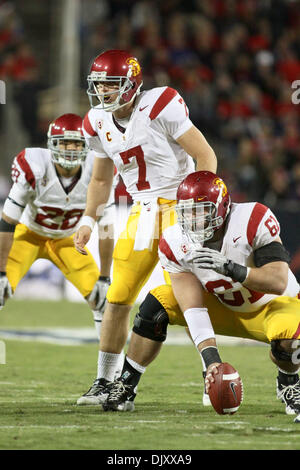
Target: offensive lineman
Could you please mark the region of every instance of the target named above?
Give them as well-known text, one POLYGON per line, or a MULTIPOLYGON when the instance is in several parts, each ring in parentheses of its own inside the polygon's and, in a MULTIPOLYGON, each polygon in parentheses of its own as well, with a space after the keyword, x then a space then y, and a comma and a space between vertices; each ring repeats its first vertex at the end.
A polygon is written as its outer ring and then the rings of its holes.
POLYGON ((88 144, 96 153, 92 177, 88 190, 87 205, 84 215, 74 239, 78 251, 85 255, 84 245, 88 242, 99 209, 107 200, 110 190, 114 165, 116 166, 134 202, 125 230, 117 241, 113 255, 114 262, 112 283, 107 292, 107 301, 102 326, 98 367, 98 377, 91 388, 77 403, 86 403, 98 399, 98 403, 102 403, 107 395, 107 384, 113 380, 114 365, 127 340, 128 332, 129 312, 142 286, 146 283, 158 261, 158 241, 163 229, 176 222, 174 207, 177 187, 183 178, 194 170, 193 158, 197 161, 197 168, 216 171, 216 155, 202 134, 189 119, 187 107, 177 91, 166 86, 141 92, 142 80, 141 66, 136 58, 126 51, 110 50, 99 55, 93 62, 88 79, 88 93, 92 108, 84 119, 84 133, 88 144))
POLYGON ((64 114, 51 123, 48 132, 48 149, 38 148, 26 148, 15 158, 12 167, 13 185, 5 202, 0 223, 0 309, 3 308, 6 298, 11 297, 17 286, 36 259, 43 258, 48 259, 56 265, 70 282, 76 287, 87 301, 93 312, 96 331, 99 338, 106 292, 110 282, 110 273, 114 241, 112 237, 106 237, 107 233, 113 234, 113 214, 114 198, 111 194, 103 215, 98 224, 99 240, 99 251, 101 266, 101 277, 97 265, 90 252, 84 258, 74 249, 73 234, 84 211, 87 187, 91 177, 94 154, 87 151, 82 129, 82 118, 75 114, 64 114))
POLYGON ((200 171, 188 175, 180 185, 177 192, 177 207, 178 223, 164 231, 159 244, 160 261, 164 269, 170 273, 172 286, 163 285, 151 290, 141 305, 135 320, 131 338, 121 377, 111 388, 106 403, 102 406, 106 410, 132 411, 138 382, 147 365, 153 361, 166 337, 168 323, 188 326, 195 345, 199 351, 207 372, 206 387, 210 386, 218 365, 221 361, 215 342, 215 334, 248 338, 271 344, 270 358, 278 367, 277 388, 277 397, 285 403, 287 414, 300 414, 300 392, 298 347, 300 335, 300 302, 298 298, 299 284, 288 266, 289 256, 280 239, 280 225, 271 210, 259 203, 232 203, 225 184, 221 178, 210 172, 200 171))

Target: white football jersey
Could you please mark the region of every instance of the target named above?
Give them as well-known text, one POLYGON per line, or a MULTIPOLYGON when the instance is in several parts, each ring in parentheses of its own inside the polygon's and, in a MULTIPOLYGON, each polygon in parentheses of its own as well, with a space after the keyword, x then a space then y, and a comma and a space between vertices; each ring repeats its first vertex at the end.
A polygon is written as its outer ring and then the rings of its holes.
MULTIPOLYGON (((15 158, 12 167, 12 178, 14 182, 4 206, 3 212, 12 217, 17 213, 19 222, 24 224, 31 230, 39 235, 55 239, 69 236, 75 232, 77 225, 83 214, 86 204, 87 189, 91 176, 94 157, 94 152, 90 151, 81 167, 80 178, 70 179, 70 187, 66 190, 57 174, 54 164, 51 159, 51 150, 40 148, 26 148, 15 158)), ((99 224, 105 225, 114 223, 114 187, 112 191, 99 224)))
POLYGON ((188 110, 183 100, 176 90, 169 87, 159 87, 143 92, 137 97, 134 108, 125 132, 121 130, 112 113, 93 107, 84 118, 83 130, 88 146, 96 152, 98 158, 108 158, 112 159, 125 184, 127 190, 135 202, 160 197, 172 200, 176 198, 176 192, 180 183, 187 175, 195 170, 193 159, 186 153, 176 141, 183 134, 193 126, 188 115, 188 110))
MULTIPOLYGON (((239 283, 210 269, 198 269, 193 262, 193 247, 181 230, 180 226, 177 224, 168 228, 164 231, 159 244, 159 254, 162 267, 170 273, 191 272, 199 279, 205 290, 217 296, 220 302, 232 310, 243 312, 254 312, 277 296, 253 291, 239 283)), ((225 257, 235 262, 248 267, 254 267, 253 251, 272 242, 279 236, 280 230, 279 223, 270 209, 259 203, 233 203, 224 237, 221 252, 225 257)), ((288 283, 284 295, 295 297, 299 291, 299 284, 289 268, 288 283)))

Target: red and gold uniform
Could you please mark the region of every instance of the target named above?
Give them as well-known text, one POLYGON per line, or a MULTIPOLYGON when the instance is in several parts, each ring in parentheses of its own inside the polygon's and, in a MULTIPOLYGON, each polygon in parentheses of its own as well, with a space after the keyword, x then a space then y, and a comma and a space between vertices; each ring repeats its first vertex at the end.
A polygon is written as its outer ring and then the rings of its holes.
POLYGON ((177 187, 183 179, 194 170, 194 161, 175 140, 181 136, 192 127, 187 108, 183 100, 176 90, 168 87, 163 87, 141 92, 137 97, 126 129, 122 130, 111 113, 96 107, 90 110, 84 120, 83 128, 88 146, 95 151, 98 158, 110 158, 114 163, 126 186, 127 190, 134 202, 126 227, 116 244, 113 256, 113 280, 107 294, 108 301, 115 304, 124 304, 131 305, 135 300, 141 288, 147 281, 158 261, 158 242, 164 228, 174 224, 176 220, 175 208, 177 187))
MULTIPOLYGON (((204 290, 204 303, 207 308, 216 334, 254 339, 268 343, 273 340, 300 338, 300 300, 298 299, 299 285, 290 268, 288 274, 288 283, 284 294, 280 296, 256 292, 211 269, 199 269, 193 263, 190 244, 181 230, 178 224, 165 230, 159 244, 159 251, 161 263, 165 270, 170 273, 191 272, 200 280, 204 290)), ((279 222, 270 209, 260 203, 245 203, 241 204, 233 204, 230 212, 221 250, 222 254, 234 262, 251 268, 254 266, 253 255, 255 250, 270 243, 279 236, 280 230, 279 222)), ((170 286, 161 286, 150 291, 165 308, 169 316, 170 323, 186 326, 186 322, 174 296, 170 286)))

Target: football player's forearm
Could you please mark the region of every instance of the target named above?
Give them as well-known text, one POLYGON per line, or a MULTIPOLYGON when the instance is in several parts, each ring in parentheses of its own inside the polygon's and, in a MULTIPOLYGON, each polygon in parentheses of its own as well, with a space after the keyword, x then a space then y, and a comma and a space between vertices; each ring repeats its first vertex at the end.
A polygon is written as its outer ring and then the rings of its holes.
POLYGON ((209 145, 204 153, 201 153, 196 156, 196 171, 210 171, 214 173, 216 173, 217 169, 217 159, 215 154, 213 150, 209 145))
MULTIPOLYGON (((110 275, 111 268, 112 262, 112 255, 114 247, 114 238, 109 236, 105 238, 99 238, 99 251, 101 276, 105 276, 109 277, 110 275)), ((107 233, 110 233, 109 229, 108 231, 107 233)), ((112 227, 108 226, 108 228, 112 227)))
POLYGON ((196 160, 196 171, 211 171, 212 173, 216 173, 217 169, 217 164, 218 164, 216 155, 212 147, 206 142, 201 146, 201 147, 197 153, 195 158, 196 160))
POLYGON ((244 286, 252 290, 268 294, 281 295, 283 294, 287 286, 288 280, 288 264, 280 261, 278 262, 269 263, 261 267, 257 268, 251 268, 246 279, 243 283, 244 286))
POLYGON ((210 171, 216 174, 217 166, 217 158, 214 151, 207 141, 204 136, 196 126, 192 126, 190 129, 177 139, 177 141, 181 146, 196 162, 196 171, 210 171))
POLYGON ((101 216, 104 210, 106 204, 110 195, 111 185, 109 182, 92 178, 89 184, 87 194, 87 201, 85 210, 84 215, 92 217, 96 220, 101 216))

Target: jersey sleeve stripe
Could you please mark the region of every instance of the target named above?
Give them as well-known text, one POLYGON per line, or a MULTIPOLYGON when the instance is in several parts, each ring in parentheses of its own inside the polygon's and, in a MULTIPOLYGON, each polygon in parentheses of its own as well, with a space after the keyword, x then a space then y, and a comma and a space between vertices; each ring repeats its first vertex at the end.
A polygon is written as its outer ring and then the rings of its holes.
POLYGON ((247 228, 247 237, 249 245, 252 246, 258 227, 262 219, 266 212, 267 212, 268 208, 262 204, 258 203, 256 203, 253 209, 250 217, 249 220, 247 228))
POLYGON ((174 262, 179 265, 179 263, 176 258, 171 249, 169 245, 163 236, 162 236, 159 242, 159 248, 160 250, 169 260, 174 262))
POLYGON ((35 188, 35 178, 33 173, 25 157, 25 150, 23 150, 23 151, 19 153, 16 159, 18 164, 25 174, 25 177, 27 181, 31 186, 34 190, 35 188))
POLYGON ((16 202, 15 200, 8 196, 7 198, 10 202, 23 209, 26 207, 16 202))
POLYGON ((89 119, 88 114, 86 114, 83 121, 83 126, 86 132, 92 137, 97 136, 97 134, 94 130, 91 124, 89 119))
POLYGON ((168 87, 167 87, 157 100, 152 109, 149 116, 151 120, 154 120, 167 105, 176 95, 177 91, 172 88, 168 87))

